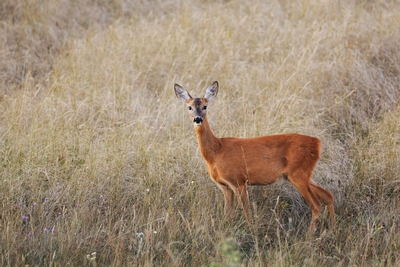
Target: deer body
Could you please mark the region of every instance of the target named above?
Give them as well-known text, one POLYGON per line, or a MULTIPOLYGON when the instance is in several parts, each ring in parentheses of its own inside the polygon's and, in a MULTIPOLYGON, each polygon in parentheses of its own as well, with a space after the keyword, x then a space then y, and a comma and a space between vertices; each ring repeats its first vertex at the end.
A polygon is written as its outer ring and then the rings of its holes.
POLYGON ((243 208, 246 217, 250 222, 250 206, 247 191, 247 185, 265 185, 273 183, 282 178, 288 179, 299 191, 310 206, 312 213, 312 229, 321 211, 321 202, 328 206, 328 211, 332 225, 334 221, 334 215, 333 196, 330 192, 313 182, 311 178, 314 168, 320 156, 321 148, 321 143, 319 139, 313 137, 297 134, 283 134, 252 138, 216 138, 211 130, 206 116, 207 104, 217 95, 219 83, 215 82, 208 88, 204 98, 192 98, 186 90, 176 84, 175 91, 177 97, 189 106, 189 113, 193 119, 194 126, 201 153, 206 161, 209 174, 223 192, 225 204, 225 214, 230 217, 233 209, 234 195, 236 195, 243 208))

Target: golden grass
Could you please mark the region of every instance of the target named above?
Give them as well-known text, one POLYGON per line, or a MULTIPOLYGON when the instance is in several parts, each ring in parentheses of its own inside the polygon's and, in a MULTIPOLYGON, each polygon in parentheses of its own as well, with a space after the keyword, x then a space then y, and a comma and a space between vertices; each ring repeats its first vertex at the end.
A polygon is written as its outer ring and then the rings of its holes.
POLYGON ((103 1, 88 4, 66 1, 47 1, 42 5, 29 1, 12 2, 3 2, 1 52, 0 115, 0 201, 0 263, 4 266, 57 266, 246 266, 397 266, 400 262, 399 172, 400 144, 399 128, 400 54, 400 9, 396 3, 384 1, 367 2, 295 1, 241 1, 197 2, 170 1, 156 2, 103 1), (209 109, 211 127, 217 136, 250 137, 278 133, 298 132, 319 137, 323 142, 323 154, 313 178, 334 193, 338 223, 334 230, 326 233, 323 218, 316 236, 306 236, 310 213, 300 194, 288 183, 249 189, 256 225, 249 230, 239 210, 234 221, 224 222, 222 194, 208 177, 204 161, 199 153, 193 129, 182 103, 174 96, 173 83, 180 83, 195 96, 203 96, 206 86, 216 79, 220 84, 220 93, 209 109))

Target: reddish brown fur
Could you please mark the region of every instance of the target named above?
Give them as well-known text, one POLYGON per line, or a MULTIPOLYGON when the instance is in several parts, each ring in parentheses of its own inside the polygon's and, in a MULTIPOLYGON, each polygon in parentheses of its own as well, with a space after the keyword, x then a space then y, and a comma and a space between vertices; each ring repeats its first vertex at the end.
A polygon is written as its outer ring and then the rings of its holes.
MULTIPOLYGON (((311 177, 321 152, 321 143, 319 139, 313 137, 297 134, 285 134, 243 139, 237 138, 218 138, 213 135, 208 123, 204 107, 208 104, 208 98, 194 99, 188 94, 184 101, 193 109, 189 112, 192 117, 202 117, 201 125, 194 125, 201 153, 206 161, 210 175, 224 193, 226 215, 230 217, 232 212, 234 195, 236 195, 243 208, 246 217, 250 222, 250 208, 246 185, 264 185, 273 183, 285 176, 299 191, 310 206, 312 213, 312 221, 311 228, 313 229, 321 211, 321 202, 327 205, 331 223, 334 224, 334 202, 332 194, 312 181, 311 177)), ((213 97, 217 94, 218 83, 216 87, 213 97)), ((178 91, 177 97, 180 98, 178 91)))

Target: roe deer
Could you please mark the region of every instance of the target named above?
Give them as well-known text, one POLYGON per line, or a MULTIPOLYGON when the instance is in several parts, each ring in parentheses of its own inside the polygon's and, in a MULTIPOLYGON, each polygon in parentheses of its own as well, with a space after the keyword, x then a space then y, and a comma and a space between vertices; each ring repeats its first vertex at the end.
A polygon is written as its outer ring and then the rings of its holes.
POLYGON ((245 217, 250 223, 250 208, 246 185, 264 185, 273 183, 282 178, 286 179, 294 185, 305 199, 311 209, 312 217, 310 229, 314 230, 316 221, 320 215, 321 209, 320 201, 326 205, 332 226, 335 222, 334 217, 334 199, 332 193, 318 185, 311 179, 314 168, 320 156, 321 148, 321 141, 313 137, 297 134, 284 134, 252 138, 217 138, 211 131, 207 118, 207 104, 217 96, 218 90, 218 82, 216 81, 208 87, 203 98, 193 98, 184 88, 177 84, 174 85, 175 93, 180 100, 187 104, 193 123, 201 153, 207 164, 209 174, 223 192, 225 205, 224 210, 227 217, 231 216, 235 194, 238 198, 238 202, 242 205, 245 217))

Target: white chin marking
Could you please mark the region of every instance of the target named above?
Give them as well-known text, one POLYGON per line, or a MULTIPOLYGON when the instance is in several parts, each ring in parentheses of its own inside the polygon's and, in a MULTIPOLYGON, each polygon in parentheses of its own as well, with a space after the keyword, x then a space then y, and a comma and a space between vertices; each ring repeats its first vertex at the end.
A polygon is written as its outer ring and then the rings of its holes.
POLYGON ((201 123, 193 122, 195 126, 199 126, 203 123, 199 122, 201 123))

